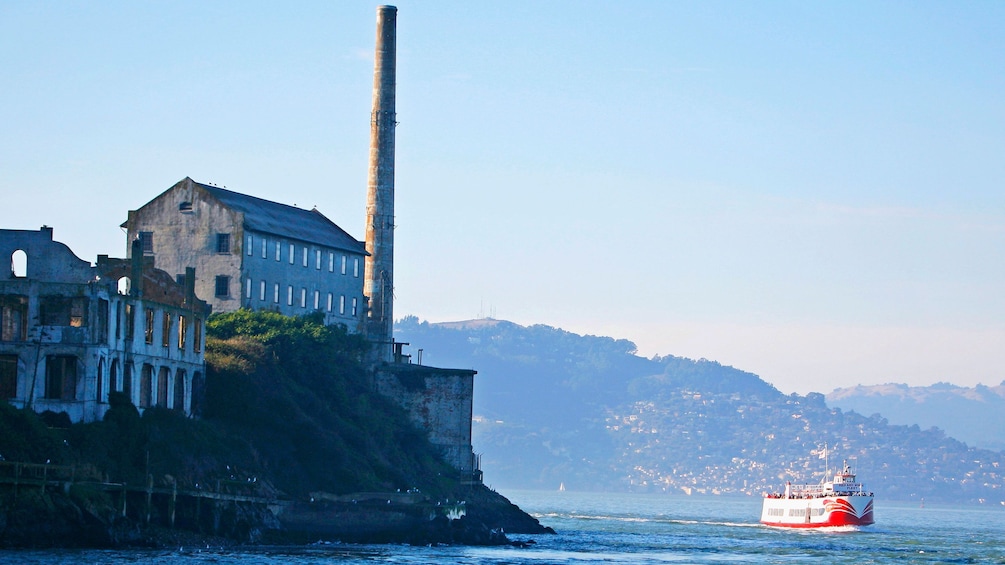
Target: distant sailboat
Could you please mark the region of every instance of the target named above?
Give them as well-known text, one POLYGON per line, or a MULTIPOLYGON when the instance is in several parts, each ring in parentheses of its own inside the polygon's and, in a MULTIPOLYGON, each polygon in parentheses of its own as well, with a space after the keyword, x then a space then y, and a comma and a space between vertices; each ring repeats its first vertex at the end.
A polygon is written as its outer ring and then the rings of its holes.
POLYGON ((560 485, 558 490, 563 493, 566 489, 564 483, 565 482, 560 482, 560 485))

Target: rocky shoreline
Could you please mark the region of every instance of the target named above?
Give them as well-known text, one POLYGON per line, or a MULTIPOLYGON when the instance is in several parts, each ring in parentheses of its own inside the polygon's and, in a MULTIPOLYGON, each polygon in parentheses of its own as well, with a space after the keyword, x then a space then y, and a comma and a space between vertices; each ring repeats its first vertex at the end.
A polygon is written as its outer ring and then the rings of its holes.
POLYGON ((457 501, 448 508, 425 500, 406 502, 387 500, 342 500, 346 495, 335 500, 316 498, 265 505, 248 502, 229 502, 211 507, 178 503, 172 528, 163 505, 153 504, 144 508, 141 502, 130 504, 124 516, 120 505, 113 497, 74 487, 21 490, 15 498, 12 492, 5 492, 0 500, 0 548, 146 548, 304 545, 320 542, 372 544, 403 543, 418 545, 440 544, 463 545, 520 545, 510 541, 506 533, 533 534, 555 533, 499 494, 478 484, 468 491, 470 500, 457 501))

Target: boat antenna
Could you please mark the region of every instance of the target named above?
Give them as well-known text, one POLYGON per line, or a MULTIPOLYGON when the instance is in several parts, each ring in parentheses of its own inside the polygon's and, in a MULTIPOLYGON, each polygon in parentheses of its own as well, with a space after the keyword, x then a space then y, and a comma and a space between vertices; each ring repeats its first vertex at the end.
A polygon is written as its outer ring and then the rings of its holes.
POLYGON ((828 443, 825 441, 825 445, 822 451, 819 452, 819 458, 823 458, 825 461, 825 472, 823 477, 822 482, 826 482, 829 475, 829 454, 828 443))

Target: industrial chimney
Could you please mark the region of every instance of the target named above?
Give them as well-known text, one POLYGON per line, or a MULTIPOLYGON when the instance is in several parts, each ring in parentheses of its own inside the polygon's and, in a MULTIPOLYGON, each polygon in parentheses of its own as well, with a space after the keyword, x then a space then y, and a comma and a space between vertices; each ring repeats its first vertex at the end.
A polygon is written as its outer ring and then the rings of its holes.
POLYGON ((394 214, 395 86, 396 30, 396 6, 378 6, 377 21, 371 132, 365 236, 366 249, 364 294, 369 298, 368 318, 366 322, 367 335, 377 348, 378 360, 390 362, 392 358, 393 312, 393 242, 394 214))

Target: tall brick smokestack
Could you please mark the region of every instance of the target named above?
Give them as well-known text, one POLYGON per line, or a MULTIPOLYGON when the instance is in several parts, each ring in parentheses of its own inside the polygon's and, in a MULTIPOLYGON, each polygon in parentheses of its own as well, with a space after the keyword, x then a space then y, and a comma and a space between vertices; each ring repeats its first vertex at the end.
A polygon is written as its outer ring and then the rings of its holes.
POLYGON ((369 299, 368 319, 366 324, 368 338, 378 346, 378 359, 388 362, 392 361, 393 309, 393 263, 395 118, 396 6, 378 6, 377 17, 373 100, 371 119, 371 130, 365 246, 369 255, 365 260, 365 280, 364 293, 369 299))

